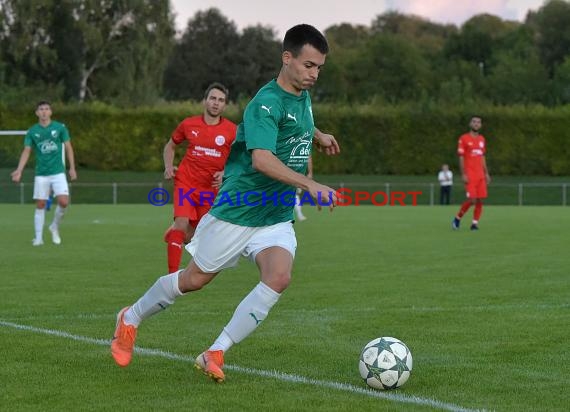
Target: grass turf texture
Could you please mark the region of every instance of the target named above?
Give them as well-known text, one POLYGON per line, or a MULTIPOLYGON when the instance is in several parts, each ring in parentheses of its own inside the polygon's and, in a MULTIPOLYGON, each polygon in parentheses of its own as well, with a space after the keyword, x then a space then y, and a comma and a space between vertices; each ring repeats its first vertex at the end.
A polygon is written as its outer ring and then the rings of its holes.
POLYGON ((33 206, 0 205, 2 289, 0 336, 2 350, 0 410, 199 410, 421 411, 442 409, 425 404, 429 400, 464 408, 504 411, 564 411, 570 402, 567 386, 570 374, 569 339, 568 235, 570 220, 567 209, 559 207, 486 207, 477 233, 468 231, 471 210, 457 233, 449 229, 456 207, 347 207, 319 213, 313 208, 303 208, 309 219, 295 226, 299 243, 292 284, 266 320, 253 335, 227 352, 226 362, 236 367, 278 372, 366 389, 357 371, 360 351, 367 342, 379 336, 394 336, 406 342, 415 358, 411 379, 387 399, 306 382, 291 382, 238 369, 227 370, 227 382, 218 386, 193 369, 191 359, 209 346, 229 319, 237 304, 259 280, 255 266, 243 260, 237 269, 225 271, 204 290, 179 299, 170 309, 146 321, 140 328, 137 346, 162 350, 183 357, 178 359, 137 354, 126 370, 114 365, 105 341, 113 334, 116 311, 138 298, 166 269, 165 246, 161 237, 170 220, 170 207, 158 208, 147 205, 73 205, 61 226, 62 245, 54 246, 46 229, 43 247, 32 248, 33 206), (10 326, 5 322, 66 333, 100 341, 80 341, 10 326))

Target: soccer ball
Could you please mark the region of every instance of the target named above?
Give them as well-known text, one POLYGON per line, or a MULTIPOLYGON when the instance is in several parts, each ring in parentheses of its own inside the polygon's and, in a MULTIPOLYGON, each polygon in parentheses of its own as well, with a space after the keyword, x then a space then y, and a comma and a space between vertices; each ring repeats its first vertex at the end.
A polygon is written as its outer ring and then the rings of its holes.
POLYGON ((360 375, 370 387, 383 390, 388 389, 394 389, 403 385, 408 379, 412 370, 412 355, 408 347, 401 341, 392 337, 382 337, 370 341, 363 349, 360 356, 359 367, 360 375))

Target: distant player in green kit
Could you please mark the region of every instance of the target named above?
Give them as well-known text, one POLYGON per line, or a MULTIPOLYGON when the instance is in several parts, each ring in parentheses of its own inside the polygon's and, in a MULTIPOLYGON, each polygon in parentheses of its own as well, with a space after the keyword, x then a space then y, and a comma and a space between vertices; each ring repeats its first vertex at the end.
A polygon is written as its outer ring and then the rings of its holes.
POLYGON ((53 221, 49 227, 54 244, 60 244, 59 226, 69 203, 69 190, 65 172, 65 154, 69 162, 69 174, 71 181, 77 178, 73 148, 71 144, 68 130, 64 124, 51 120, 52 112, 50 102, 42 101, 37 104, 35 113, 40 121, 31 127, 26 134, 24 142, 24 148, 21 154, 17 169, 11 173, 12 180, 16 183, 20 182, 23 170, 29 158, 33 147, 35 155, 36 162, 33 198, 37 201, 34 219, 35 235, 32 246, 39 246, 43 244, 43 229, 45 218, 45 211, 46 203, 52 191, 57 200, 57 206, 55 210, 53 221))
POLYGON ((308 91, 316 82, 328 52, 328 44, 323 35, 314 27, 302 24, 288 30, 283 41, 282 66, 278 77, 263 86, 247 106, 225 167, 223 183, 209 213, 204 216, 198 225, 192 241, 185 248, 194 256, 187 268, 162 277, 133 305, 124 308, 119 312, 111 349, 115 362, 124 368, 131 360, 138 326, 143 320, 168 307, 180 296, 204 288, 221 270, 236 266, 241 255, 256 263, 261 280, 237 307, 232 317, 212 346, 196 358, 195 366, 217 382, 224 381, 224 354, 232 345, 241 341, 253 332, 266 317, 290 282, 293 263, 297 244, 293 224, 293 212, 296 188, 300 188, 332 209, 337 201, 334 189, 318 183, 305 175, 313 143, 328 155, 339 154, 340 148, 334 137, 315 128, 310 97, 308 91))

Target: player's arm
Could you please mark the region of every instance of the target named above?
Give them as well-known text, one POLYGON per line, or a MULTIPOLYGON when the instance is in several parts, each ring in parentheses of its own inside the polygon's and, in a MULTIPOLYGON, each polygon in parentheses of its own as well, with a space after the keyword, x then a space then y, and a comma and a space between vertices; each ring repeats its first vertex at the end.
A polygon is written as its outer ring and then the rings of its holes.
POLYGON ((333 135, 324 133, 319 130, 319 129, 315 127, 314 136, 314 140, 317 148, 320 152, 324 151, 328 155, 335 155, 340 153, 340 148, 338 143, 333 135))
POLYGON ((273 179, 291 186, 297 187, 309 192, 313 198, 320 199, 320 203, 328 203, 330 198, 332 201, 328 208, 332 209, 337 203, 336 191, 328 186, 319 183, 300 173, 296 172, 288 167, 275 156, 270 150, 260 149, 253 149, 252 154, 252 165, 254 169, 273 179))
POLYGON ((13 182, 17 183, 20 181, 23 170, 29 159, 31 151, 31 147, 29 146, 25 146, 21 154, 17 168, 17 169, 12 172, 11 175, 13 182))
POLYGON ((491 182, 491 178, 489 173, 488 170, 486 162, 486 157, 484 156, 482 156, 482 163, 484 174, 485 174, 486 182, 489 183, 491 182))
POLYGON ((171 137, 166 144, 163 151, 163 159, 165 168, 164 175, 164 179, 170 179, 174 177, 177 169, 173 164, 174 160, 175 152, 176 145, 171 137))
POLYGON ((69 169, 69 174, 70 178, 72 181, 77 179, 77 175, 76 171, 75 162, 74 151, 71 143, 69 140, 64 142, 65 150, 68 161, 70 166, 69 169))
POLYGON ((460 169, 464 183, 468 183, 468 177, 465 171, 464 164, 464 158, 463 156, 459 156, 459 163, 460 169))

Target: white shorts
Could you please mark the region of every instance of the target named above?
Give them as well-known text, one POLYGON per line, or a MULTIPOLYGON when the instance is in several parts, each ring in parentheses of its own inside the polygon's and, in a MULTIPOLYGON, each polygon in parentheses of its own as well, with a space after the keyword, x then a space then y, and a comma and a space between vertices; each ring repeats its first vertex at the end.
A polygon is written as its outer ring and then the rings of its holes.
POLYGON ((46 176, 35 176, 34 183, 34 188, 33 199, 40 200, 48 200, 50 193, 50 189, 52 190, 55 196, 65 195, 69 195, 69 190, 68 183, 64 172, 59 174, 52 175, 46 176))
POLYGON ((297 244, 292 222, 284 222, 269 226, 257 227, 245 227, 220 220, 208 213, 200 221, 191 242, 186 246, 186 250, 191 254, 196 265, 205 273, 217 273, 223 269, 236 266, 241 255, 254 261, 258 253, 270 247, 281 247, 287 250, 294 258, 297 244))

